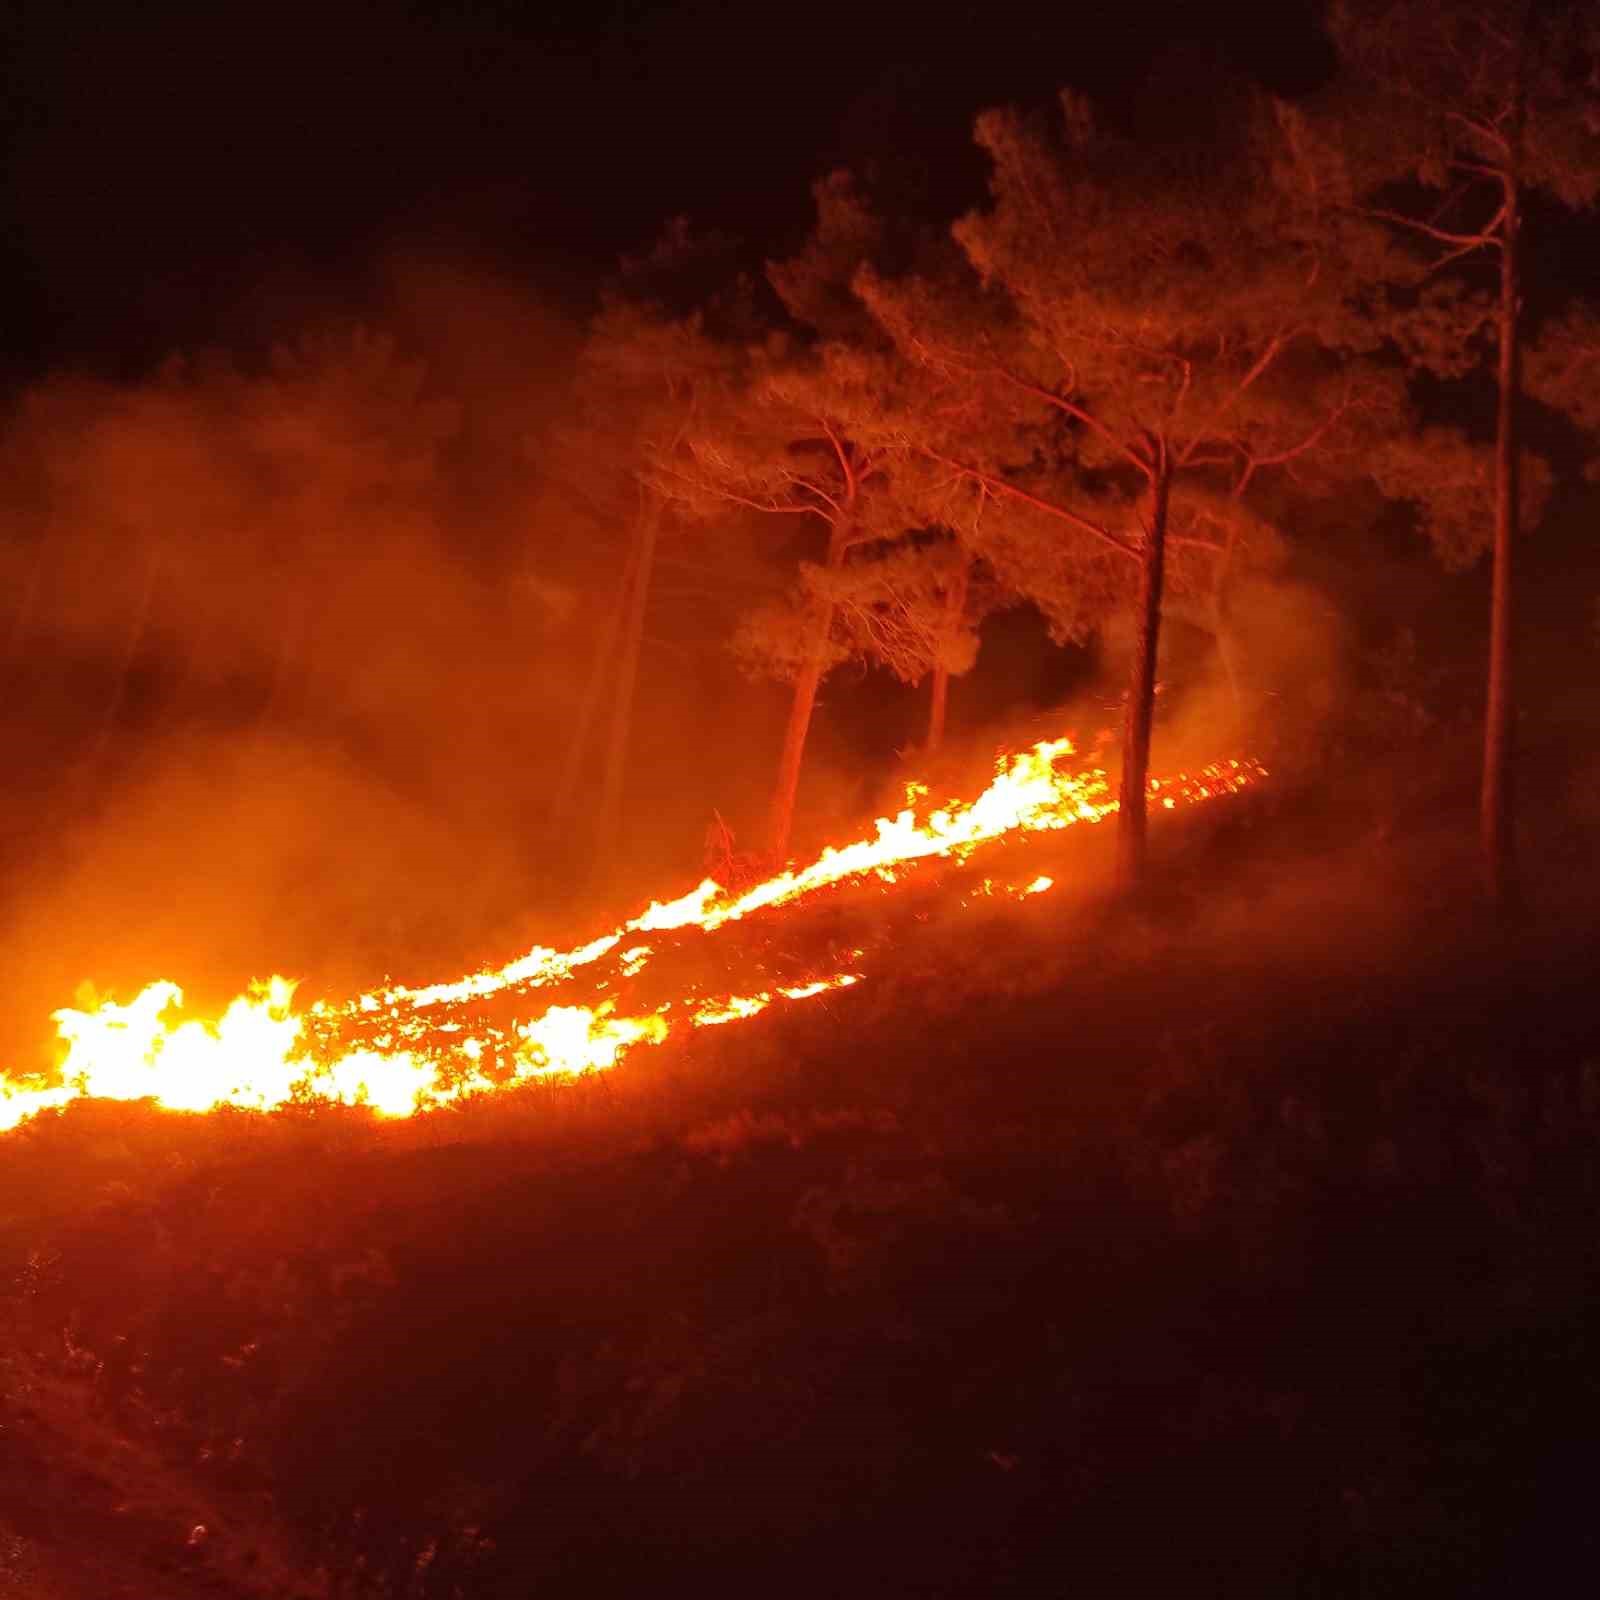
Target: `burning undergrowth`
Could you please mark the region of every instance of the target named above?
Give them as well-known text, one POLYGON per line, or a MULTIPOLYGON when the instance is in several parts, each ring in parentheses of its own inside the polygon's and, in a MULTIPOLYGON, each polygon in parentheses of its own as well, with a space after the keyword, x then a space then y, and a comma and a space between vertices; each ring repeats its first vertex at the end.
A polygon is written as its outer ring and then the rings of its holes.
MULTIPOLYGON (((636 1047, 743 1020, 777 1004, 811 1000, 859 984, 892 963, 905 926, 928 895, 960 905, 987 898, 1029 898, 1055 886, 1037 862, 1003 846, 1110 816, 1117 807, 1103 769, 1071 770, 1073 745, 1063 737, 999 759, 991 785, 972 801, 930 806, 926 786, 910 785, 900 814, 878 819, 871 834, 735 892, 708 880, 673 901, 653 903, 615 929, 568 949, 538 946, 506 966, 423 987, 391 986, 344 1001, 294 1009, 294 984, 277 976, 235 1000, 216 1022, 177 1019, 183 993, 170 981, 153 982, 134 999, 55 1013, 67 1051, 59 1085, 0 1084, 0 1127, 82 1097, 153 1100, 171 1110, 203 1111, 224 1105, 264 1110, 292 1102, 363 1104, 384 1115, 407 1115, 539 1077, 607 1070, 636 1047)), ((1151 806, 1160 813, 1239 791, 1264 775, 1255 762, 1233 759, 1151 782, 1151 806)))

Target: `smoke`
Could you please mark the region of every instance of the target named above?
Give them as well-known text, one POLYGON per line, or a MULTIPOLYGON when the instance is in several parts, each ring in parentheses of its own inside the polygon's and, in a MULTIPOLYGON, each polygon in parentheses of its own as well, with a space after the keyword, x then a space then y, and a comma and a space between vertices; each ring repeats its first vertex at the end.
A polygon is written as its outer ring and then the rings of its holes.
POLYGON ((0 721, 11 779, 0 802, 5 1043, 11 1056, 85 977, 126 990, 161 974, 230 992, 271 966, 337 980, 428 957, 456 961, 537 902, 549 863, 539 853, 540 785, 562 737, 581 664, 572 658, 573 579, 547 559, 562 530, 530 525, 539 477, 534 443, 561 387, 563 350, 548 318, 465 274, 418 276, 396 267, 388 329, 329 327, 309 332, 253 367, 211 353, 179 358, 137 385, 62 376, 36 385, 14 401, 0 440, 5 530, 0 536, 0 642, 7 686, 0 721), (430 314, 448 298, 458 321, 430 314))
POLYGON ((1224 615, 1209 634, 1174 630, 1165 667, 1177 679, 1167 741, 1180 761, 1245 742, 1265 758, 1299 763, 1324 740, 1348 693, 1352 653, 1346 627, 1328 595, 1312 584, 1285 574, 1244 574, 1229 587, 1224 615))
POLYGON ((182 352, 136 382, 58 373, 14 396, 0 427, 0 641, 7 687, 0 714, 10 779, 0 800, 0 1064, 37 1067, 50 1055, 48 1015, 87 980, 121 997, 159 976, 180 981, 201 1006, 277 969, 335 994, 392 975, 417 982, 459 973, 611 912, 595 896, 632 900, 699 878, 713 810, 754 845, 783 720, 777 690, 744 682, 723 644, 740 597, 728 591, 728 553, 681 529, 664 535, 648 616, 629 755, 625 834, 597 860, 591 799, 605 727, 596 719, 573 815, 554 820, 551 804, 621 575, 629 528, 601 495, 574 494, 563 438, 581 322, 484 262, 438 251, 394 253, 373 269, 364 321, 314 313, 313 297, 259 298, 262 327, 296 323, 272 348, 182 352))
MULTIPOLYGON (((334 994, 393 976, 421 982, 504 960, 537 938, 558 941, 698 879, 713 812, 756 849, 786 709, 783 687, 744 681, 725 645, 750 582, 790 568, 752 532, 665 528, 652 589, 631 735, 624 835, 596 862, 592 812, 604 716, 595 723, 574 812, 556 826, 550 813, 609 614, 618 604, 629 526, 605 494, 585 496, 563 451, 579 332, 572 318, 481 262, 412 252, 379 264, 364 325, 314 318, 269 354, 188 353, 135 383, 60 374, 16 396, 0 430, 0 640, 7 690, 0 709, 10 780, 0 798, 0 1062, 35 1065, 50 1014, 86 979, 119 994, 170 976, 204 1004, 278 969, 334 994)), ((802 794, 796 848, 855 834, 872 815, 898 810, 907 778, 928 780, 936 800, 986 784, 996 751, 1068 732, 1116 777, 1130 637, 1114 624, 1087 650, 1050 651, 1038 616, 1021 607, 991 620, 976 668, 951 686, 949 747, 934 761, 921 752, 928 691, 842 670, 823 687, 802 794)), ((1229 586, 1224 616, 1167 615, 1153 759, 1158 774, 1237 753, 1308 771, 1346 724, 1366 647, 1393 625, 1325 559, 1321 569, 1241 572, 1229 586)), ((1592 804, 1593 771, 1572 778, 1573 810, 1592 804)), ((1431 604, 1435 580, 1419 547, 1416 595, 1431 604)))

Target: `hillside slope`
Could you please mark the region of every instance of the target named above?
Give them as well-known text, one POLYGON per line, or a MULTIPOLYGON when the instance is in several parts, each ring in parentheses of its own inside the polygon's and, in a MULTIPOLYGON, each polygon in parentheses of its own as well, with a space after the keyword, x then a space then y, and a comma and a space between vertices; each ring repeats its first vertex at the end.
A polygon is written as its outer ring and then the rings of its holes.
MULTIPOLYGON (((29 1125, 7 1143, 0 1211, 10 1347, 95 1399, 99 1418, 197 1499, 255 1506, 295 1541, 270 1583, 433 1599, 612 1593, 692 1583, 709 1593, 1017 1594, 1162 1583, 1217 1595, 1526 1593, 1592 1550, 1580 1499, 1600 1432, 1593 1198, 1600 1187, 1600 1048, 1587 896, 1563 864, 1570 911, 1510 946, 1480 936, 1451 893, 1451 843, 1334 840, 1315 856, 1275 854, 1272 819, 1245 811, 1171 841, 1162 894, 1135 912, 1115 912, 1087 889, 1017 905, 916 899, 880 981, 631 1058, 610 1075, 531 1087, 408 1124, 334 1111, 186 1118, 95 1103, 29 1125)), ((62 1464, 114 1454, 54 1421, 20 1471, 37 1475, 32 1552, 42 1572, 72 1541, 45 1520, 49 1505, 110 1500, 110 1489, 79 1492, 62 1464)), ((188 1580, 168 1518, 161 1537, 175 1595, 188 1580)))

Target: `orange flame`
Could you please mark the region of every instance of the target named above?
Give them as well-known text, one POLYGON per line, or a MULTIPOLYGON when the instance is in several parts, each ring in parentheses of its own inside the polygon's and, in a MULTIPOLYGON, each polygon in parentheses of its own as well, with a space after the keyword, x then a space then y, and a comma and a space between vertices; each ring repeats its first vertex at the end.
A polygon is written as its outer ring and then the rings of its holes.
MULTIPOLYGON (((875 823, 873 837, 826 849, 814 860, 733 895, 709 878, 676 900, 652 903, 624 926, 565 952, 540 946, 498 969, 418 988, 393 986, 333 1007, 321 1001, 304 1014, 292 1010, 294 984, 278 976, 235 999, 216 1022, 181 1018, 182 990, 168 980, 152 983, 130 1002, 53 1013, 66 1053, 59 1086, 21 1084, 0 1074, 0 1131, 82 1096, 152 1101, 171 1110, 202 1111, 225 1105, 265 1110, 294 1101, 363 1104, 384 1115, 400 1116, 503 1085, 484 1065, 486 1056, 506 1063, 510 1081, 606 1070, 641 1043, 659 1044, 671 1034, 670 1002, 643 1016, 616 1016, 614 998, 598 1006, 554 1005, 504 1031, 467 1016, 466 1008, 505 992, 526 993, 566 982, 635 936, 695 928, 709 933, 761 910, 786 905, 848 880, 895 882, 909 864, 929 858, 964 859, 981 845, 1010 834, 1052 831, 1105 818, 1118 808, 1102 769, 1063 774, 1057 764, 1073 752, 1070 740, 1057 738, 997 762, 995 780, 970 804, 951 802, 919 820, 914 806, 929 792, 921 783, 907 786, 907 808, 875 823), (370 1042, 352 1042, 356 1030, 370 1035, 370 1042)), ((799 1001, 854 985, 862 975, 846 972, 713 1002, 684 997, 691 1028, 721 1025, 756 1015, 779 1000, 799 1001)), ((1166 810, 1240 790, 1265 775, 1253 761, 1230 760, 1151 784, 1150 793, 1166 810)), ((649 965, 654 946, 637 941, 617 952, 616 973, 629 980, 649 965)), ((1054 881, 1043 874, 1003 892, 1020 899, 1045 892, 1054 881)), ((987 878, 977 893, 995 892, 987 878)))

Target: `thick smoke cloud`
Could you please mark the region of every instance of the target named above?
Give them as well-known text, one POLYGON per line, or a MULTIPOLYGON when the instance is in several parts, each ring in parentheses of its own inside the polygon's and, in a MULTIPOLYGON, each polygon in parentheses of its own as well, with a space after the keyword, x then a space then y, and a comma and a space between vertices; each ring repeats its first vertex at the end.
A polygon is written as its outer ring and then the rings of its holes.
MULTIPOLYGON (((316 323, 259 360, 193 352, 135 384, 58 375, 17 396, 3 427, 0 643, 8 682, 0 722, 11 777, 0 805, 0 987, 7 996, 0 1032, 7 1064, 36 1065, 48 1014, 88 978, 122 996, 159 975, 185 982, 201 1003, 278 968, 332 990, 394 973, 446 972, 505 956, 572 910, 587 840, 548 829, 548 797, 595 648, 596 618, 612 603, 624 530, 577 512, 557 490, 551 426, 560 421, 575 338, 572 327, 501 278, 455 261, 389 260, 368 323, 316 323)), ((675 795, 634 838, 635 855, 695 873, 707 790, 686 767, 735 770, 765 706, 703 642, 676 639, 669 602, 650 619, 673 670, 652 675, 641 707, 645 726, 674 736, 641 738, 639 756, 675 795)))

